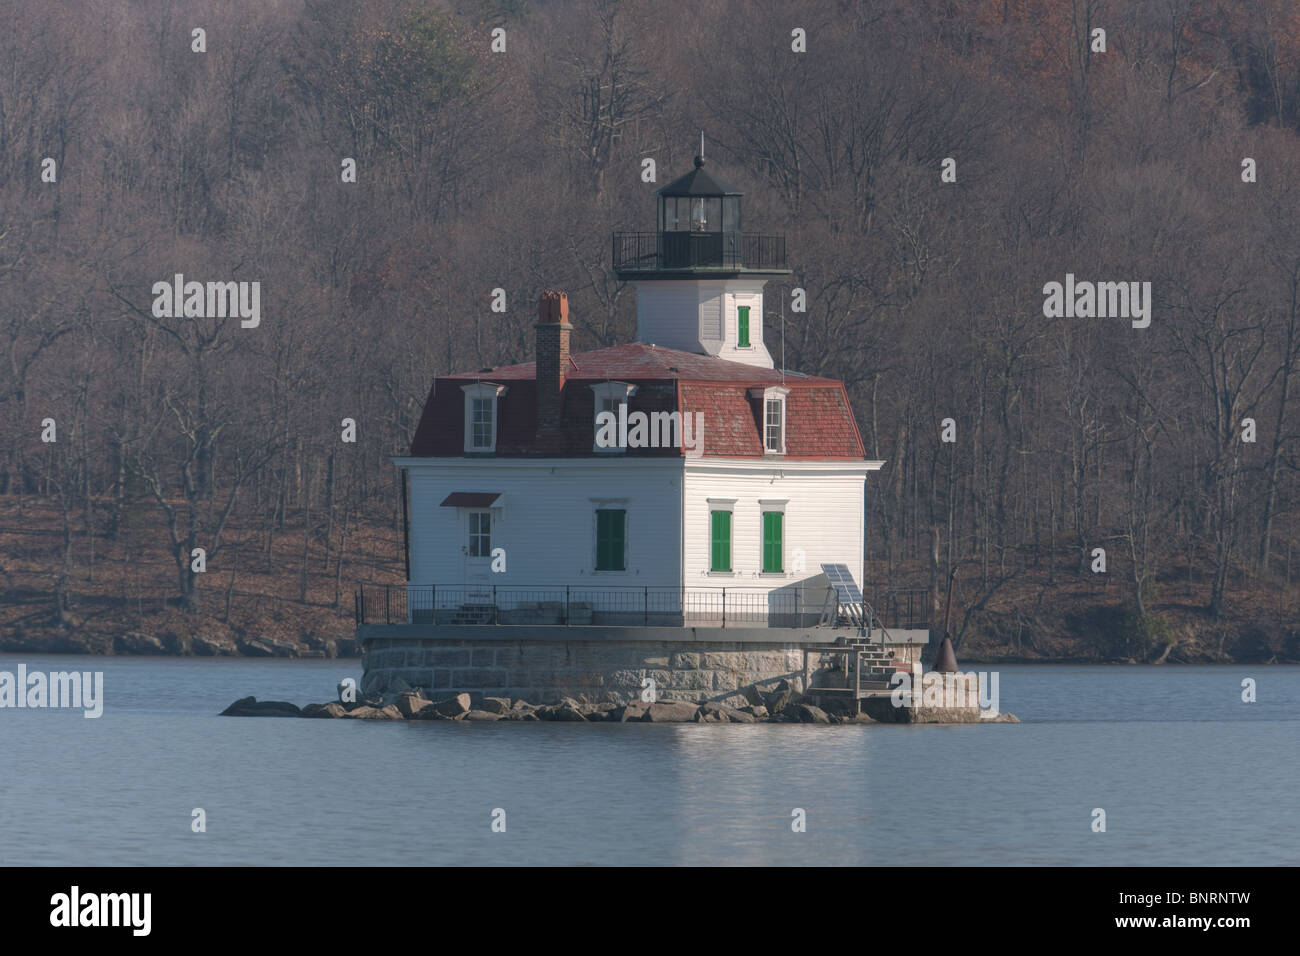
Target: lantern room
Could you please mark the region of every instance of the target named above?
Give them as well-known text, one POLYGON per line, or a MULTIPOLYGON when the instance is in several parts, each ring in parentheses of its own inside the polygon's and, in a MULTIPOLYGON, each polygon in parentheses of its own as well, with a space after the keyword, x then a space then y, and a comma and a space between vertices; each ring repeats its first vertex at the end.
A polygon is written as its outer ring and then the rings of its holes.
POLYGON ((656 274, 668 277, 702 273, 786 273, 784 236, 745 235, 742 226, 742 192, 718 178, 706 165, 703 156, 694 157, 694 169, 658 190, 657 231, 653 233, 622 232, 614 234, 614 269, 621 277, 649 278, 656 274))

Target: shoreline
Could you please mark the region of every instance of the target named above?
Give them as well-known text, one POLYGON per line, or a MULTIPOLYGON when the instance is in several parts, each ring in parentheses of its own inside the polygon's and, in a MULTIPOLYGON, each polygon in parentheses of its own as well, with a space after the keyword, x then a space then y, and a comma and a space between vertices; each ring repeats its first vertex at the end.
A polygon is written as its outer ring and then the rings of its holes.
MULTIPOLYGON (((229 647, 209 641, 202 642, 206 647, 177 650, 167 649, 162 638, 151 637, 149 641, 134 645, 102 647, 39 646, 29 642, 14 644, 0 641, 0 654, 39 654, 100 657, 220 658, 241 659, 361 659, 362 653, 353 638, 320 639, 315 645, 304 646, 272 638, 255 638, 232 642, 229 647)), ((1275 657, 1267 660, 1254 657, 1196 660, 1140 661, 1132 658, 1036 657, 1021 655, 980 655, 963 653, 960 658, 963 665, 1142 666, 1174 667, 1227 666, 1300 666, 1300 661, 1275 657)))

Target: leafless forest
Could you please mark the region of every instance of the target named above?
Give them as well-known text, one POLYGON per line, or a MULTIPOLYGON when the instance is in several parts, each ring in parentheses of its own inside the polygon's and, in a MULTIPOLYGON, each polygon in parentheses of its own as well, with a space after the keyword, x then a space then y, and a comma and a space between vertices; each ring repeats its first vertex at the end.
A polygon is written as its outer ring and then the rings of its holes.
POLYGON ((1298 659, 1300 452, 1300 12, 1285 0, 973 0, 840 3, 706 0, 236 0, 101 0, 77 4, 0 0, 0 629, 9 647, 96 647, 89 634, 212 632, 212 654, 251 634, 347 635, 355 580, 401 580, 401 541, 393 454, 406 450, 434 375, 531 359, 535 298, 545 287, 569 292, 579 350, 634 338, 634 292, 611 271, 610 231, 652 227, 654 189, 688 169, 704 129, 710 161, 745 190, 747 227, 786 234, 794 277, 768 287, 767 314, 785 313, 785 366, 846 380, 870 455, 888 460, 870 488, 870 591, 942 583, 960 563, 953 629, 964 647, 1007 656, 1157 660, 1298 659), (178 273, 199 280, 260 281, 262 321, 153 317, 151 286, 178 273), (1045 318, 1043 286, 1070 273, 1081 279, 1152 282, 1151 326, 1116 318, 1045 318), (207 549, 207 574, 189 572, 192 548, 207 549), (793 287, 807 289, 807 313, 790 312, 793 287), (508 313, 490 311, 493 288, 507 289, 508 313), (643 158, 656 159, 658 184, 641 182, 643 158), (343 418, 357 422, 357 443, 339 441, 343 418), (792 29, 806 30, 808 53, 792 52, 792 29), (942 419, 956 420, 956 442, 940 441, 942 419), (341 181, 343 159, 356 159, 356 183, 341 181), (956 160, 956 183, 940 180, 943 159, 956 160), (1093 573, 1093 549, 1105 548, 1106 574, 1093 573), (489 48, 496 27, 505 28, 506 52, 489 48))

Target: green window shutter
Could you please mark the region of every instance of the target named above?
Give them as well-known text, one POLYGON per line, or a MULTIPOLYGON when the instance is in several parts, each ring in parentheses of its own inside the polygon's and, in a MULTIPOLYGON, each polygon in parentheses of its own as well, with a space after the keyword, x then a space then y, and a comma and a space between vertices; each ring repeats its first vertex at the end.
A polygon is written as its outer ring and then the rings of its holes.
POLYGON ((711 571, 727 572, 731 571, 731 511, 712 511, 711 516, 711 571))
POLYGON ((783 514, 779 512, 763 512, 763 565, 762 569, 764 573, 778 573, 783 571, 783 543, 782 539, 783 525, 783 514))
POLYGON ((738 307, 738 336, 737 343, 738 347, 750 347, 750 338, 749 319, 750 307, 738 307))
POLYGON ((626 510, 600 509, 596 511, 597 521, 597 541, 596 570, 615 571, 625 570, 625 536, 626 510))

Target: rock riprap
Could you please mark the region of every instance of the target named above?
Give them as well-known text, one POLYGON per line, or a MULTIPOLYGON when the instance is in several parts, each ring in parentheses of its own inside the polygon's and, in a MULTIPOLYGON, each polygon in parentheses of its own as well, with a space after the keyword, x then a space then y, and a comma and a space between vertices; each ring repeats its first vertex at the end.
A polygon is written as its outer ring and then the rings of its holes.
MULTIPOLYGON (((259 701, 254 697, 241 698, 222 711, 222 716, 320 718, 382 720, 443 720, 477 722, 524 721, 581 722, 712 723, 809 723, 818 724, 906 722, 878 712, 876 717, 829 712, 804 700, 800 693, 787 686, 767 695, 768 703, 736 707, 718 702, 695 702, 679 700, 615 702, 581 700, 567 697, 555 702, 539 704, 499 697, 486 697, 476 703, 467 692, 436 701, 425 697, 421 689, 405 689, 379 698, 311 704, 301 708, 284 701, 259 701)), ((931 713, 914 719, 926 722, 971 722, 964 713, 961 720, 946 720, 931 713)), ((1003 714, 989 723, 1019 722, 1013 715, 1003 714)))

